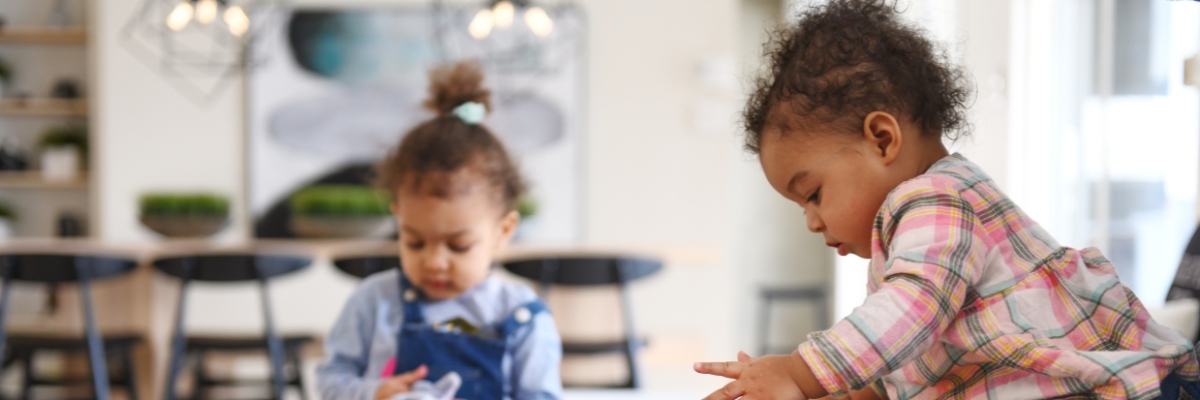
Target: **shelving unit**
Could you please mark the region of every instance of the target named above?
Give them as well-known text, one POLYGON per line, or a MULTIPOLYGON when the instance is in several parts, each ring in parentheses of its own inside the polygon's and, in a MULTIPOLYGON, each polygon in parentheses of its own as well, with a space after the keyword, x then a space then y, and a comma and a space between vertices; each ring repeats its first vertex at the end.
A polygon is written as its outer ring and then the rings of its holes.
POLYGON ((47 178, 39 171, 0 171, 0 189, 31 189, 54 190, 85 190, 89 188, 89 183, 88 174, 81 172, 72 178, 47 178))
POLYGON ((42 44, 69 45, 86 45, 87 41, 87 30, 80 28, 0 28, 0 42, 11 43, 42 44))
POLYGON ((15 100, 11 99, 0 100, 0 116, 29 117, 86 117, 88 113, 88 104, 86 100, 74 100, 43 98, 41 99, 15 100))
MULTIPOLYGON (((92 79, 90 29, 92 0, 0 2, 0 12, 6 23, 0 27, 0 56, 12 72, 11 81, 4 82, 0 99, 0 137, 24 154, 30 169, 19 171, 0 171, 0 200, 14 210, 13 235, 19 238, 57 236, 62 217, 69 216, 82 219, 85 235, 95 227, 94 204, 89 175, 83 171, 64 179, 47 178, 40 169, 42 151, 37 144, 47 130, 63 126, 90 126, 90 104, 86 97, 93 95, 89 83, 92 79), (63 81, 75 82, 83 98, 65 99, 50 97, 55 87, 63 81)), ((89 129, 89 141, 94 142, 94 129, 89 129)), ((86 154, 81 162, 87 163, 86 154)))

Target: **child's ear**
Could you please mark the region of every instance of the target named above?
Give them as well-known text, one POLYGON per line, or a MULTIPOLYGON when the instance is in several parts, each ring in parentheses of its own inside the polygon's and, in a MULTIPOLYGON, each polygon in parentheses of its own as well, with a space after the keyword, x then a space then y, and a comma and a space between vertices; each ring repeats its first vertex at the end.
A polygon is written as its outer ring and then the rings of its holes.
POLYGON ((903 133, 898 122, 891 114, 879 110, 868 114, 864 120, 863 133, 866 140, 870 143, 875 154, 881 157, 884 165, 890 164, 898 157, 903 141, 903 133))
POLYGON ((496 244, 497 246, 497 251, 503 249, 511 240, 514 235, 520 220, 520 214, 514 210, 505 214, 500 221, 500 236, 496 244))

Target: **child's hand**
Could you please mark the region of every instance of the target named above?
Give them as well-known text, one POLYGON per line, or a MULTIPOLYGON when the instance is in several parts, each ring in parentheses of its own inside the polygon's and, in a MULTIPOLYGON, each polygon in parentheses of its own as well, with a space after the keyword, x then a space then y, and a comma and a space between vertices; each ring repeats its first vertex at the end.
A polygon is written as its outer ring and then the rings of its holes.
MULTIPOLYGON (((697 372, 730 378, 736 380, 710 395, 703 400, 733 400, 739 398, 746 400, 808 400, 793 376, 799 366, 793 365, 796 361, 790 356, 773 355, 756 358, 751 358, 743 352, 739 352, 737 362, 697 363, 694 368, 697 372)), ((807 372, 807 364, 803 368, 807 372)))
POLYGON ((416 369, 384 380, 377 390, 375 400, 387 400, 396 395, 396 394, 410 392, 413 384, 420 380, 424 379, 428 374, 428 368, 423 365, 416 369))

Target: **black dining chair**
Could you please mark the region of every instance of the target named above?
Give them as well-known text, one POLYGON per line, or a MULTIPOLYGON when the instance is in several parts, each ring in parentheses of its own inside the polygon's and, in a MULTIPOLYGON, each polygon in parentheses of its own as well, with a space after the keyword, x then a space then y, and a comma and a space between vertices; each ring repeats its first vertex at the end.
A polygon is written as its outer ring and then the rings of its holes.
POLYGON ((91 281, 124 275, 134 270, 138 264, 136 260, 118 256, 73 254, 0 254, 0 278, 4 278, 0 297, 0 354, 5 354, 4 367, 16 362, 24 362, 25 370, 22 398, 30 398, 33 386, 64 386, 77 383, 69 380, 51 379, 39 379, 32 375, 33 354, 39 351, 74 351, 85 350, 88 355, 91 374, 91 383, 97 399, 106 400, 111 398, 110 384, 116 383, 126 387, 129 398, 137 400, 137 395, 131 351, 134 343, 142 341, 138 336, 104 337, 100 334, 94 310, 91 289, 91 281), (85 338, 80 338, 25 335, 8 335, 5 325, 12 285, 16 281, 22 281, 57 284, 76 283, 79 288, 85 327, 85 338), (107 367, 110 360, 106 355, 106 348, 117 352, 124 376, 117 380, 110 380, 107 367))
POLYGON ((620 353, 625 357, 629 374, 627 382, 613 387, 622 388, 640 388, 639 366, 637 354, 640 347, 645 346, 645 341, 637 338, 633 320, 632 307, 628 292, 628 283, 649 276, 659 271, 663 265, 661 261, 640 257, 617 255, 575 255, 563 254, 514 259, 503 262, 503 267, 513 274, 539 282, 541 298, 546 298, 553 285, 573 286, 616 285, 619 292, 625 336, 621 341, 605 343, 575 343, 563 341, 563 355, 590 355, 620 353))
POLYGON ((775 304, 781 302, 799 302, 812 304, 813 310, 813 328, 817 330, 827 329, 831 325, 828 306, 828 292, 824 286, 804 286, 800 287, 778 287, 760 288, 759 295, 762 302, 759 317, 759 333, 760 355, 777 354, 790 354, 795 347, 792 343, 785 346, 771 346, 769 339, 772 328, 770 314, 775 304))
POLYGON ((156 259, 153 264, 158 270, 181 280, 180 292, 169 359, 165 399, 177 400, 176 384, 182 369, 185 354, 196 360, 193 399, 204 398, 210 388, 263 383, 232 380, 220 380, 209 377, 204 365, 206 355, 215 352, 242 352, 252 350, 267 350, 271 365, 271 379, 267 383, 274 399, 280 400, 288 386, 297 388, 302 398, 306 398, 299 350, 316 339, 305 335, 280 337, 275 329, 267 282, 275 277, 296 272, 308 267, 313 262, 309 257, 248 253, 200 254, 156 259), (186 335, 183 327, 187 287, 193 281, 224 282, 258 282, 265 328, 264 336, 240 337, 207 337, 186 335), (285 372, 285 366, 292 370, 289 378, 285 372))
POLYGON ((340 258, 335 258, 333 262, 336 268, 349 275, 361 278, 365 278, 370 275, 390 269, 400 269, 400 258, 396 255, 371 255, 369 256, 351 256, 340 258))

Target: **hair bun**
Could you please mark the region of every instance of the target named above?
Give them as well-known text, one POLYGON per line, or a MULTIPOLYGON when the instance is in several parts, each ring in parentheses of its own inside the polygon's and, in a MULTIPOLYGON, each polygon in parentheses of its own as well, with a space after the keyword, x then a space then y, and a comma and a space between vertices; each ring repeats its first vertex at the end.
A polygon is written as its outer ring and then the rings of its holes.
POLYGON ((490 91, 482 87, 483 75, 482 68, 478 63, 465 61, 452 65, 446 65, 435 68, 430 73, 429 93, 430 97, 425 103, 426 107, 441 116, 451 115, 458 106, 468 102, 482 103, 490 112, 490 91))

